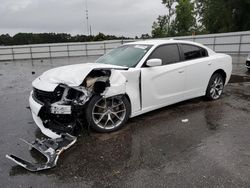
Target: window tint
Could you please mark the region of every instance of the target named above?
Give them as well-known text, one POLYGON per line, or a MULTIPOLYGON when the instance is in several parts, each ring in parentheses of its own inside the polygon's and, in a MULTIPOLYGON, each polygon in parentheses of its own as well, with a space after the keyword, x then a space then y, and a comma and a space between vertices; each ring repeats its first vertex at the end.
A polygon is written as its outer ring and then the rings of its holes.
POLYGON ((204 49, 200 47, 194 46, 195 45, 182 44, 181 47, 182 45, 182 50, 184 55, 184 59, 187 60, 189 60, 203 57, 207 57, 208 55, 207 51, 204 49))
POLYGON ((173 63, 178 62, 180 61, 180 57, 179 50, 177 44, 170 44, 172 45, 167 45, 161 46, 155 49, 148 59, 152 59, 157 58, 162 60, 163 65, 165 65, 173 63))

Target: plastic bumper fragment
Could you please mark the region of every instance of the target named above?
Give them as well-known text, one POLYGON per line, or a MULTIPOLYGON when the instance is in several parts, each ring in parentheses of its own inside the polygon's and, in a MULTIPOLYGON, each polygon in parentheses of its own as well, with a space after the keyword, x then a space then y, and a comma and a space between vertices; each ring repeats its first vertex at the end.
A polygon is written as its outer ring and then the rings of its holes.
POLYGON ((61 153, 71 147, 77 140, 77 138, 71 135, 67 134, 61 134, 61 138, 49 139, 41 140, 37 139, 32 143, 30 143, 24 140, 21 141, 23 141, 30 146, 30 149, 34 148, 35 149, 47 158, 47 162, 45 163, 32 163, 16 156, 14 155, 6 155, 6 157, 14 162, 18 165, 19 165, 28 170, 33 172, 40 171, 52 168, 56 166, 59 156, 61 153))

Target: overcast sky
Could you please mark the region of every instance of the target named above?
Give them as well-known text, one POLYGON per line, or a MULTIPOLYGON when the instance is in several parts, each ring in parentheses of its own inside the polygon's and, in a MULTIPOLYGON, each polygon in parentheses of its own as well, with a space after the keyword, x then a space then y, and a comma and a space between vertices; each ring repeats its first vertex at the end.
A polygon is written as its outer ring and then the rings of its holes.
MULTIPOLYGON (((0 34, 8 33, 13 35, 19 32, 64 32, 74 34, 87 34, 85 12, 85 0, 0 0, 0 34)), ((91 24, 93 34, 100 32, 107 34, 113 34, 118 36, 122 35, 132 37, 147 33, 151 33, 151 28, 153 21, 155 21, 158 15, 164 14, 165 10, 164 6, 161 4, 161 0, 88 0, 89 18, 90 26, 91 24)))

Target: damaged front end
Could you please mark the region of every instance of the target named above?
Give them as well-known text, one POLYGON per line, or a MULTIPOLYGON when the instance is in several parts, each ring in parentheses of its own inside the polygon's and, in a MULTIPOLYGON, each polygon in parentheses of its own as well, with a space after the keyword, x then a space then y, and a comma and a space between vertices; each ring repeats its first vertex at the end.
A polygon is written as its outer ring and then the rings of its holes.
POLYGON ((85 117, 84 113, 88 102, 93 95, 99 95, 105 97, 125 93, 125 89, 126 79, 118 71, 110 69, 94 69, 88 74, 81 84, 76 86, 64 83, 45 83, 43 79, 37 78, 33 83, 33 90, 31 93, 29 101, 33 119, 43 133, 50 138, 41 141, 37 139, 34 143, 29 143, 25 141, 30 147, 35 149, 45 156, 47 158, 47 162, 43 164, 34 164, 13 155, 6 155, 7 158, 30 171, 38 171, 48 169, 53 167, 56 165, 59 155, 75 143, 77 138, 76 134, 82 127, 85 123, 85 117), (48 87, 43 90, 42 86, 48 87))
MULTIPOLYGON (((32 99, 36 102, 42 105, 37 116, 41 120, 42 126, 46 129, 48 129, 55 133, 59 135, 62 133, 68 133, 74 135, 79 128, 84 124, 84 113, 86 106, 86 104, 93 95, 99 95, 103 94, 106 88, 110 86, 110 82, 109 79, 111 75, 111 70, 94 70, 89 74, 80 86, 70 86, 63 84, 58 85, 53 92, 42 91, 34 88, 32 94, 32 99)), ((46 134, 47 136, 52 137, 52 135, 46 134)))

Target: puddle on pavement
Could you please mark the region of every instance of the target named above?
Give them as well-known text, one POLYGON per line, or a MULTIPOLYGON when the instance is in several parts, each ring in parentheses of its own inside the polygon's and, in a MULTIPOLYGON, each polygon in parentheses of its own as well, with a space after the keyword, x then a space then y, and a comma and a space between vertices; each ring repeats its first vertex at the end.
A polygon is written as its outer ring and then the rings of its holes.
POLYGON ((235 75, 232 75, 230 80, 229 83, 239 83, 246 82, 250 82, 250 76, 235 75))

